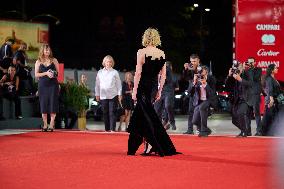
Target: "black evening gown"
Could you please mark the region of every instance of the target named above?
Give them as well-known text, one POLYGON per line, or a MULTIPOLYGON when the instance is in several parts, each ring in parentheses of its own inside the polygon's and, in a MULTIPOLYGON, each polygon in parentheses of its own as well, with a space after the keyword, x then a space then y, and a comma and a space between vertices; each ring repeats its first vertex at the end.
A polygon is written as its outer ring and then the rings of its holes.
POLYGON ((166 60, 162 57, 159 59, 151 60, 150 56, 147 57, 145 57, 145 62, 142 67, 142 72, 137 91, 137 102, 132 115, 130 121, 128 128, 128 132, 130 133, 128 141, 128 155, 134 155, 140 146, 143 142, 143 137, 152 147, 154 152, 156 152, 161 156, 166 156, 178 154, 169 136, 163 126, 153 107, 153 102, 154 98, 157 93, 158 89, 158 74, 164 65, 166 60))
MULTIPOLYGON (((57 78, 49 78, 48 76, 44 76, 39 78, 38 87, 39 96, 40 106, 41 113, 57 113, 59 110, 59 87, 58 83, 57 78)), ((56 69, 54 64, 51 64, 48 66, 47 67, 42 64, 40 64, 39 71, 41 73, 48 71, 49 69, 53 70, 57 70, 56 69)))

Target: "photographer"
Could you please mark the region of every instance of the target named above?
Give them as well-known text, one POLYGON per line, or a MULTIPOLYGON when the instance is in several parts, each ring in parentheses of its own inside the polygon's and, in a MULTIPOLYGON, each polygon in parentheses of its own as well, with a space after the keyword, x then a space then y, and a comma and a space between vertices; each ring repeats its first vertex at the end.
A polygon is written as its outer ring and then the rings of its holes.
POLYGON ((26 54, 27 44, 23 42, 20 46, 19 48, 16 52, 13 58, 13 64, 16 68, 17 72, 18 77, 19 75, 20 82, 20 86, 19 84, 20 90, 19 88, 21 95, 25 89, 27 89, 29 94, 33 93, 33 79, 30 73, 32 69, 30 69, 32 68, 27 66, 27 59, 28 59, 26 54))
POLYGON ((4 75, 0 81, 1 88, 2 86, 3 88, 3 96, 9 100, 13 100, 15 104, 15 115, 16 119, 22 119, 21 104, 21 102, 18 94, 19 84, 19 78, 16 74, 16 69, 14 66, 10 66, 8 69, 8 73, 4 75))
POLYGON ((9 38, 10 39, 7 39, 5 43, 1 46, 0 51, 0 78, 2 78, 7 72, 9 66, 11 65, 12 61, 13 52, 12 51, 12 45, 14 41, 13 40, 9 38))
POLYGON ((250 95, 248 97, 249 112, 248 129, 248 136, 251 136, 251 121, 253 118, 253 113, 255 118, 257 127, 256 130, 256 136, 261 136, 261 124, 260 105, 262 89, 261 82, 262 71, 260 67, 255 67, 255 60, 253 57, 249 57, 246 63, 245 64, 245 71, 247 75, 248 73, 250 80, 251 78, 252 86, 249 90, 250 95))
MULTIPOLYGON (((191 86, 194 79, 194 74, 197 74, 197 68, 200 64, 200 59, 198 55, 196 54, 192 54, 190 57, 190 61, 189 65, 188 63, 185 64, 185 68, 186 68, 183 73, 183 77, 187 79, 188 79, 188 92, 190 88, 190 84, 191 86)), ((188 128, 186 132, 183 134, 194 134, 193 129, 193 125, 192 121, 194 109, 193 102, 193 95, 189 94, 189 99, 188 116, 188 128)))
POLYGON ((243 66, 240 62, 233 61, 233 65, 231 69, 230 67, 229 73, 226 79, 225 83, 226 87, 232 90, 232 96, 230 100, 232 105, 232 123, 236 126, 241 130, 241 133, 236 137, 246 137, 248 132, 248 107, 247 100, 249 95, 249 88, 250 88, 252 84, 250 80, 248 75, 244 72, 243 71, 243 66))
POLYGON ((188 92, 193 95, 193 102, 194 110, 192 122, 193 124, 197 125, 197 129, 200 131, 198 136, 201 137, 206 137, 211 134, 211 131, 207 126, 208 113, 210 105, 214 102, 215 90, 215 84, 216 82, 214 77, 209 75, 208 74, 208 68, 205 66, 201 66, 203 67, 198 67, 198 73, 194 75, 194 77, 193 82, 189 84, 189 88, 188 92))

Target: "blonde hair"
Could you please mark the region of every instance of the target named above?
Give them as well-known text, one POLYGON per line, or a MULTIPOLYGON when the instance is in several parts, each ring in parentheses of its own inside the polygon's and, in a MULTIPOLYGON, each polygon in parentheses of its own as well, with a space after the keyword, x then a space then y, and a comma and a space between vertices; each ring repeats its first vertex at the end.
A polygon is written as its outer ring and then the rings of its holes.
POLYGON ((102 63, 102 64, 105 68, 105 62, 108 60, 110 60, 112 63, 111 67, 113 67, 115 63, 113 57, 109 55, 108 55, 104 57, 102 63))
POLYGON ((127 81, 127 78, 130 74, 131 78, 132 81, 133 77, 133 76, 131 72, 126 72, 124 78, 125 81, 127 81))
POLYGON ((49 45, 48 44, 44 44, 40 47, 38 59, 41 63, 43 61, 44 57, 44 51, 45 49, 49 49, 50 53, 49 58, 52 62, 53 56, 53 54, 51 49, 49 45))
POLYGON ((157 46, 161 45, 160 35, 157 29, 151 28, 147 28, 149 29, 146 29, 142 37, 142 45, 145 47, 150 45, 153 46, 157 46))

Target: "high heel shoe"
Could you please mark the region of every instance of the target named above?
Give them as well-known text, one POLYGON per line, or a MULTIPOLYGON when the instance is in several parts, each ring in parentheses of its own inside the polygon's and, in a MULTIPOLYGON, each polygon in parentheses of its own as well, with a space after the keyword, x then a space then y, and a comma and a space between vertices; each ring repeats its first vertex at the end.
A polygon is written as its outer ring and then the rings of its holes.
POLYGON ((48 130, 48 128, 46 127, 42 127, 41 130, 43 132, 47 132, 48 130))
POLYGON ((51 133, 52 131, 53 133, 54 129, 53 127, 49 127, 48 129, 51 133))
POLYGON ((146 156, 156 155, 157 153, 151 145, 147 142, 145 142, 145 146, 144 151, 142 154, 139 155, 146 156), (155 154, 152 154, 153 153, 155 154))

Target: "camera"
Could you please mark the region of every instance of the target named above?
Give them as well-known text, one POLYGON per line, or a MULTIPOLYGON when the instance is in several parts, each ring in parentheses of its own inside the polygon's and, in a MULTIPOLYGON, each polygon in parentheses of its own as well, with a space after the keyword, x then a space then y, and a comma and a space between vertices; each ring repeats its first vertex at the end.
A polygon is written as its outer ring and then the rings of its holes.
POLYGON ((9 85, 8 88, 8 92, 11 93, 16 91, 16 89, 14 85, 9 85))
POLYGON ((32 71, 32 67, 28 66, 25 66, 25 69, 30 72, 32 71))
POLYGON ((193 70, 194 68, 192 63, 188 63, 186 61, 185 66, 187 64, 187 68, 184 69, 186 69, 193 70))
POLYGON ((197 70, 197 79, 199 80, 204 79, 204 75, 202 75, 203 70, 201 66, 198 66, 196 72, 197 70))
POLYGON ((233 74, 240 74, 240 72, 239 68, 240 62, 236 60, 233 60, 233 64, 232 65, 231 70, 233 74))

